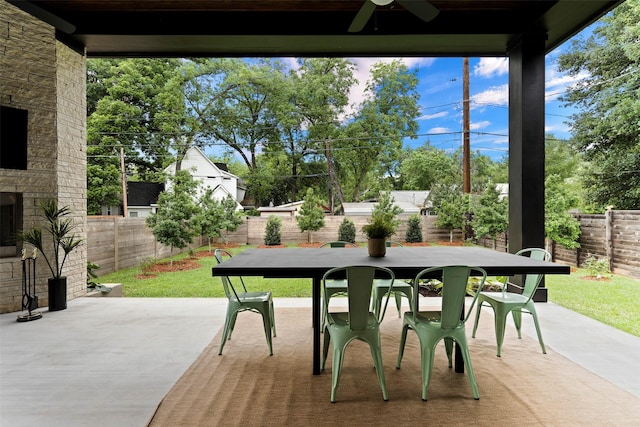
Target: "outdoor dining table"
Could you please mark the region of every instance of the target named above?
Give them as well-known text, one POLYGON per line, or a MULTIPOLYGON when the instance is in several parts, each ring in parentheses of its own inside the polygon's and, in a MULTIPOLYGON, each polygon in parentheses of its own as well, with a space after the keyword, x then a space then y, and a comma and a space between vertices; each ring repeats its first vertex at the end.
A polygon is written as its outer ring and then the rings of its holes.
MULTIPOLYGON (((508 276, 531 273, 548 274, 570 274, 570 266, 537 260, 480 247, 460 246, 407 246, 387 248, 386 257, 370 257, 366 248, 329 249, 323 248, 257 248, 244 251, 212 268, 212 276, 260 276, 266 278, 312 278, 313 369, 313 375, 320 374, 321 347, 320 342, 321 282, 323 274, 331 268, 352 265, 369 265, 390 268, 398 279, 412 279, 422 270, 430 267, 461 264, 481 267, 487 271, 488 276, 508 276)), ((461 356, 456 351, 455 372, 465 372, 461 356)))

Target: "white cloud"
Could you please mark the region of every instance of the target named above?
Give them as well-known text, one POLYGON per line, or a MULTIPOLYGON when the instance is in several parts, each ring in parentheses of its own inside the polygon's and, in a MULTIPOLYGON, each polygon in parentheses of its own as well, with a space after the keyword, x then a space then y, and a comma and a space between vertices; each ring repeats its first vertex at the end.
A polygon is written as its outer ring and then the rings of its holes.
POLYGON ((483 129, 490 126, 492 122, 488 121, 481 121, 479 122, 474 122, 470 123, 470 130, 476 130, 483 129))
POLYGON ((444 134, 451 133, 451 131, 449 128, 443 127, 435 127, 430 129, 426 132, 429 134, 444 134))
POLYGON ((446 111, 442 111, 434 114, 420 116, 417 120, 430 120, 434 119, 441 118, 448 116, 448 112, 446 111))
POLYGON ((547 77, 545 83, 545 102, 551 102, 557 100, 557 98, 565 94, 570 87, 580 81, 585 79, 590 75, 586 72, 582 72, 574 76, 567 74, 561 74, 556 71, 555 65, 549 65, 545 71, 547 77))
POLYGON ((477 65, 476 64, 473 70, 473 75, 485 78, 489 78, 502 75, 507 74, 509 70, 509 62, 508 58, 501 57, 495 58, 486 58, 482 57, 477 65))
POLYGON ((492 87, 487 90, 471 96, 471 108, 475 108, 480 107, 487 105, 502 105, 507 106, 509 98, 508 84, 504 84, 504 85, 492 87))

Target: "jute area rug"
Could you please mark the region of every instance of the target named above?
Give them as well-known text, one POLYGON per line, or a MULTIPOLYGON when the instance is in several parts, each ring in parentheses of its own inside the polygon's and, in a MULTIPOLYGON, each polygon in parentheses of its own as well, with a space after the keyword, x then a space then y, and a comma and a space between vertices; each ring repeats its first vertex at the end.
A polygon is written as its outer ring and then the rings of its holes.
POLYGON ((582 368, 550 349, 543 355, 536 340, 525 337, 519 341, 512 326, 507 331, 502 357, 496 357, 492 315, 484 312, 476 339, 470 338, 472 324, 467 325, 472 362, 480 394, 480 400, 474 400, 467 376, 448 368, 443 343, 438 347, 427 401, 422 401, 419 346, 417 336, 410 330, 401 369, 395 368, 402 322, 391 308, 382 324, 382 347, 389 401, 383 401, 368 347, 364 342, 354 341, 347 348, 336 403, 330 403, 331 355, 322 375, 312 376, 312 336, 310 308, 276 308, 277 337, 273 340, 274 355, 269 357, 260 316, 241 312, 231 341, 227 343, 222 356, 218 356, 219 333, 161 402, 148 426, 360 426, 446 425, 451 426, 640 426, 640 399, 582 368))

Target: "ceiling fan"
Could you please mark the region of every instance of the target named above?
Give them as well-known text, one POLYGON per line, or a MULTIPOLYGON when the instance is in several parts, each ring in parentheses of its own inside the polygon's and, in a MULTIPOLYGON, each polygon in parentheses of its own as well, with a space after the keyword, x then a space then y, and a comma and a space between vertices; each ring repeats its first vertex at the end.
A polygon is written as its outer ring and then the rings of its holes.
POLYGON ((365 0, 365 2, 352 22, 348 30, 350 32, 360 32, 364 27, 374 13, 377 6, 385 6, 390 4, 395 1, 401 5, 410 12, 424 21, 428 22, 435 18, 440 11, 432 5, 426 0, 365 0))

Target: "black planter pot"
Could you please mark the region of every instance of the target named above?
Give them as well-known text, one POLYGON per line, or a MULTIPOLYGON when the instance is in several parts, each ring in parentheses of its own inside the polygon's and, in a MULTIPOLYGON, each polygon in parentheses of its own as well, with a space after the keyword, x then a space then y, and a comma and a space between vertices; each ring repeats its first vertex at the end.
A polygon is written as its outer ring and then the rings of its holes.
POLYGON ((52 278, 48 279, 48 301, 49 311, 58 311, 63 310, 67 308, 67 277, 61 277, 59 278, 52 278))

